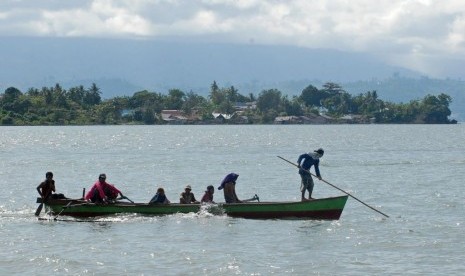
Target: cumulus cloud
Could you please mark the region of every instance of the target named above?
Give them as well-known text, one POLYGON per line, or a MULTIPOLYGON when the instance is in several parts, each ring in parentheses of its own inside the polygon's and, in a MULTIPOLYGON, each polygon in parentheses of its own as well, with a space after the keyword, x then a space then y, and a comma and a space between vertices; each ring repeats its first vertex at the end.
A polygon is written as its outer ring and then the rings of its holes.
POLYGON ((381 0, 374 2, 370 0, 335 0, 331 1, 321 0, 121 0, 45 0, 37 1, 5 0, 0 2, 0 36, 17 35, 32 36, 141 38, 174 37, 216 38, 218 42, 281 44, 315 48, 331 48, 346 51, 364 52, 381 57, 392 64, 405 66, 416 70, 440 74, 441 69, 436 64, 441 58, 450 59, 458 56, 465 57, 465 6, 460 0, 381 0))

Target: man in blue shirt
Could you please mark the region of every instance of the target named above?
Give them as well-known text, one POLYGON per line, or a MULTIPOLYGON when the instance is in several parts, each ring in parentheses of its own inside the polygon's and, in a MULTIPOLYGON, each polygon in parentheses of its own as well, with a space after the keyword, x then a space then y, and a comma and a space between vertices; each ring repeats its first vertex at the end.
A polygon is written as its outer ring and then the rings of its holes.
POLYGON ((320 180, 322 179, 320 174, 319 167, 319 160, 324 154, 324 149, 320 148, 312 153, 305 153, 299 156, 297 163, 299 167, 299 173, 301 177, 302 182, 301 189, 302 195, 301 200, 303 201, 307 200, 305 197, 305 191, 308 190, 309 194, 308 200, 314 199, 311 196, 313 191, 314 183, 312 177, 310 173, 310 169, 313 165, 315 170, 317 178, 320 180))

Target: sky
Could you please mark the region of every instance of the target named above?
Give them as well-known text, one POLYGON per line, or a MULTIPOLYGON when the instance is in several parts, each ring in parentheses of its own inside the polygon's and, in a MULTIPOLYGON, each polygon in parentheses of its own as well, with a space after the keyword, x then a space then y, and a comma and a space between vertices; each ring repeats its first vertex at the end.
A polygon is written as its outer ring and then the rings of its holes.
POLYGON ((364 53, 375 56, 391 65, 399 66, 421 72, 431 77, 464 77, 465 61, 465 4, 458 0, 281 0, 111 0, 1 0, 0 5, 0 38, 6 39, 13 36, 30 37, 83 37, 133 39, 165 39, 169 40, 271 45, 290 45, 299 47, 333 49, 349 52, 364 53))

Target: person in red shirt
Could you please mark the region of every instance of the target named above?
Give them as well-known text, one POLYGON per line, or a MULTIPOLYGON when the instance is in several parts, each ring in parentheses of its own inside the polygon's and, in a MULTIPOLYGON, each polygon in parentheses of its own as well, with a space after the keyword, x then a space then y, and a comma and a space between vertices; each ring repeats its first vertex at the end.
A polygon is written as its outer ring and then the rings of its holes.
POLYGON ((107 203, 112 200, 114 200, 117 198, 118 194, 122 197, 125 197, 124 196, 120 190, 119 190, 113 185, 106 182, 106 175, 104 174, 100 174, 99 176, 99 180, 96 182, 94 184, 86 195, 84 200, 89 200, 94 203, 107 203))

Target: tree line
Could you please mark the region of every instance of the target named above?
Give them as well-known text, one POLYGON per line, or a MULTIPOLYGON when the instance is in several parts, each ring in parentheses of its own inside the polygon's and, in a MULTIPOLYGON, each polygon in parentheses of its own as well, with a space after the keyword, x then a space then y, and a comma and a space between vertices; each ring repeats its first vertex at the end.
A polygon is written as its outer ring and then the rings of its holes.
POLYGON ((100 88, 94 83, 88 89, 81 85, 65 90, 59 83, 51 87, 31 88, 24 93, 15 87, 8 87, 0 97, 0 125, 83 125, 106 124, 165 124, 160 115, 162 110, 180 110, 187 116, 195 114, 200 122, 215 122, 212 113, 233 114, 237 111, 236 103, 253 103, 253 108, 248 108, 241 111, 241 116, 248 118, 247 122, 253 124, 272 124, 277 116, 303 116, 324 114, 336 118, 349 114, 362 116, 369 119, 374 123, 416 123, 439 124, 457 123, 447 118, 452 114, 448 106, 452 101, 450 96, 442 93, 436 96, 430 94, 421 99, 412 100, 408 103, 394 103, 380 100, 375 90, 352 96, 336 83, 328 82, 320 89, 310 85, 303 89, 300 95, 290 98, 277 89, 262 90, 258 95, 253 94, 243 95, 233 86, 220 88, 215 80, 211 85, 208 97, 204 97, 193 92, 185 92, 178 89, 171 89, 165 94, 145 90, 137 92, 130 96, 120 96, 102 100, 100 88))

